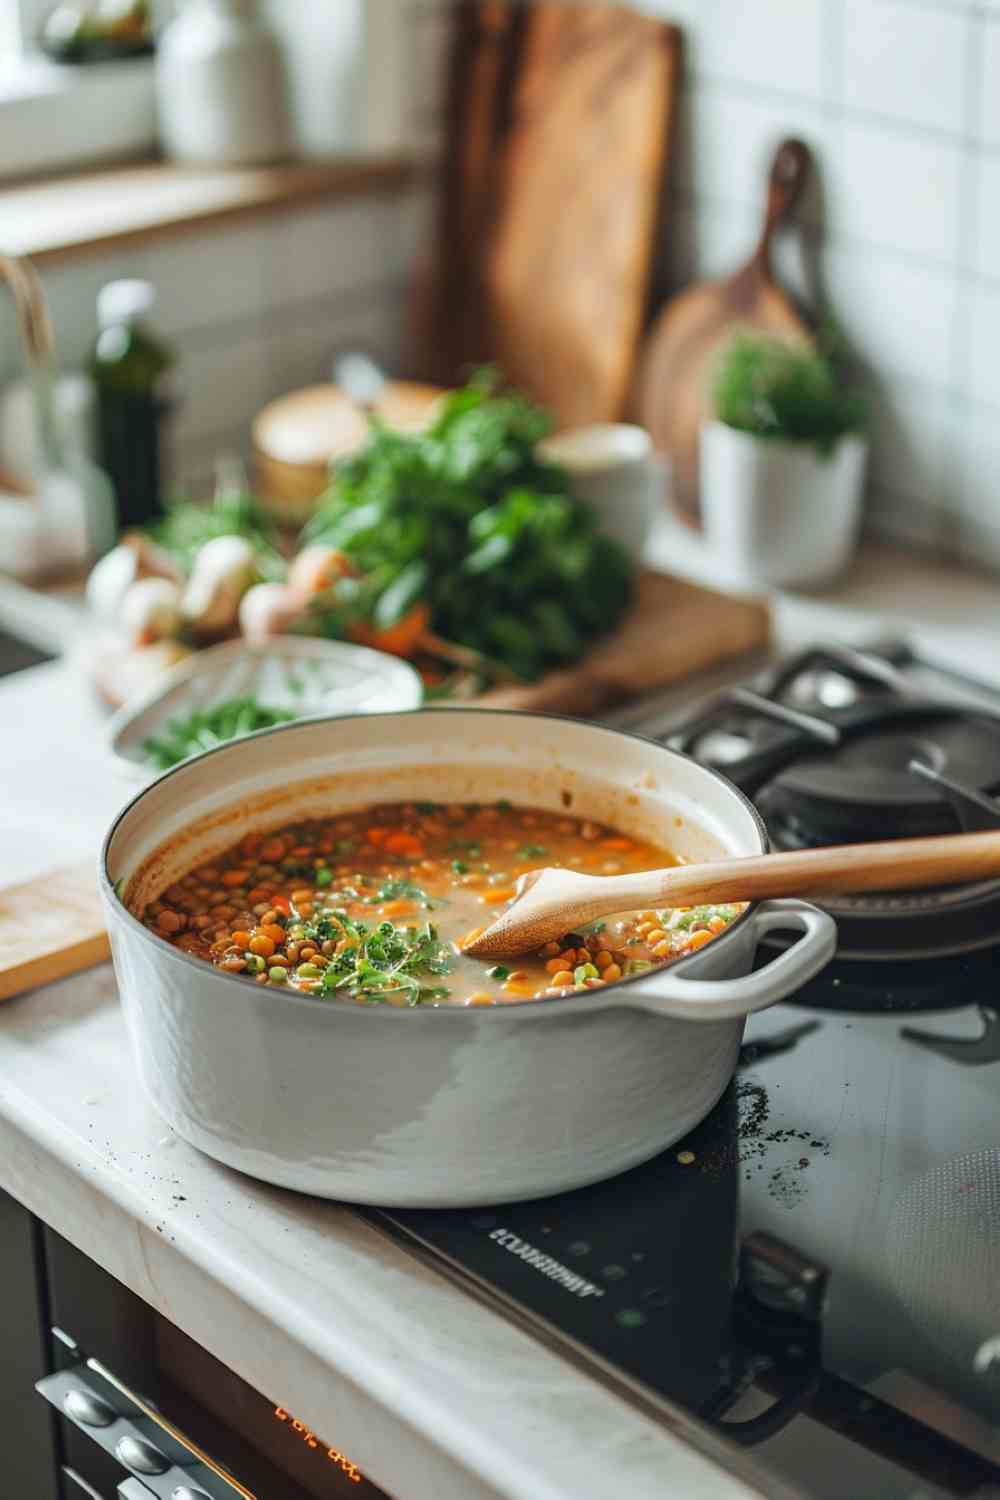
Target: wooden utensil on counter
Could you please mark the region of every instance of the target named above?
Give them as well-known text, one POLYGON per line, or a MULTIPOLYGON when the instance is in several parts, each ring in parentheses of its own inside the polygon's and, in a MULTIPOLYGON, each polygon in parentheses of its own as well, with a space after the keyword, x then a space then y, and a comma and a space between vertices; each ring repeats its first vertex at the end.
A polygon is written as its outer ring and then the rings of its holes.
POLYGON ((520 877, 517 900, 463 950, 472 956, 500 958, 536 949, 602 916, 649 907, 666 908, 780 897, 808 897, 832 892, 887 891, 956 884, 1000 875, 1000 830, 773 853, 606 877, 589 876, 569 869, 547 869, 520 877))
POLYGON ((771 165, 764 220, 759 240, 749 260, 728 278, 696 283, 669 301, 660 313, 646 338, 634 395, 635 418, 651 432, 657 449, 670 456, 673 466, 673 504, 683 518, 697 525, 699 519, 698 455, 700 426, 710 413, 709 385, 714 361, 740 326, 803 343, 812 342, 809 326, 775 279, 770 259, 775 230, 788 217, 806 182, 811 161, 809 149, 801 140, 787 139, 778 147, 771 165))
POLYGON ((95 863, 88 861, 0 890, 0 1001, 108 960, 110 949, 99 897, 95 863))
POLYGON ((413 295, 414 368, 430 380, 453 384, 471 364, 496 362, 505 379, 551 409, 558 427, 620 419, 627 399, 640 337, 677 82, 681 40, 677 29, 626 9, 593 3, 515 5, 483 0, 456 8, 456 34, 449 85, 447 141, 433 249, 413 295))

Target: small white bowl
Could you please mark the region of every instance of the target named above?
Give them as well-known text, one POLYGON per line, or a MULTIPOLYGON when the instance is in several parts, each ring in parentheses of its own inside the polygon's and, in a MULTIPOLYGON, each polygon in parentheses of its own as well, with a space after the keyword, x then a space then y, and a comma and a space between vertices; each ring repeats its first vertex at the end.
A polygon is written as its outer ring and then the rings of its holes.
POLYGON ((650 434, 643 427, 622 423, 604 423, 567 429, 543 440, 537 447, 540 457, 563 468, 569 476, 572 493, 596 512, 602 531, 618 540, 636 561, 640 561, 657 515, 663 514, 668 478, 667 460, 655 452, 650 434))
POLYGON ((234 698, 251 696, 267 707, 293 710, 298 718, 398 711, 419 708, 423 698, 423 685, 417 671, 405 660, 367 647, 310 637, 284 636, 257 647, 238 640, 197 652, 167 672, 148 693, 125 704, 107 724, 107 741, 116 770, 133 780, 150 780, 161 774, 143 758, 142 742, 156 734, 171 720, 234 698))

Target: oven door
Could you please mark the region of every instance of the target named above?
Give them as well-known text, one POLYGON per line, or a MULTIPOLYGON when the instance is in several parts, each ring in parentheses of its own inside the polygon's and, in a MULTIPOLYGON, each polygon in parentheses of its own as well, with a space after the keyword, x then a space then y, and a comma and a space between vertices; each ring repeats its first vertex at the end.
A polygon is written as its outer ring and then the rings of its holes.
POLYGON ((44 1252, 51 1325, 50 1373, 35 1386, 56 1411, 58 1455, 64 1500, 276 1500, 386 1500, 386 1496, 328 1438, 314 1434, 285 1409, 254 1389, 49 1229, 45 1229, 44 1252))

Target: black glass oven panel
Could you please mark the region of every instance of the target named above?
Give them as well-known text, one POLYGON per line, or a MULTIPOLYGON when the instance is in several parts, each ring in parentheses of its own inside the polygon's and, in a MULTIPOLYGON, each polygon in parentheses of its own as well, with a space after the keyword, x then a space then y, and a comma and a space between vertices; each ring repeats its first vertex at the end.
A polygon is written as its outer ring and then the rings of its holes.
MULTIPOLYGON (((254 1389, 58 1235, 45 1228, 45 1254, 53 1323, 52 1366, 58 1370, 78 1369, 87 1356, 97 1359, 119 1382, 152 1406, 258 1500, 391 1500, 335 1445, 336 1433, 313 1433, 296 1415, 254 1389)), ((72 1422, 59 1421, 63 1460, 101 1495, 114 1496, 127 1471, 72 1422)))

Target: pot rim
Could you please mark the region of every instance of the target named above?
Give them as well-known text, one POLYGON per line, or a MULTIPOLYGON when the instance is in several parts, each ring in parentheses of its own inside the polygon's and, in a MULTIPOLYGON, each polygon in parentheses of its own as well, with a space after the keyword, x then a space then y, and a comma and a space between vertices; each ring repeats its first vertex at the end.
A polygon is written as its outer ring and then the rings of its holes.
MULTIPOLYGON (((705 766, 684 752, 672 749, 647 735, 566 715, 525 710, 501 710, 472 706, 452 707, 428 705, 413 709, 357 715, 324 715, 278 724, 226 742, 178 764, 141 788, 117 813, 103 841, 99 857, 98 879, 102 894, 113 914, 164 953, 165 959, 190 966, 198 973, 210 972, 217 978, 253 991, 242 975, 232 974, 180 950, 140 922, 118 897, 108 871, 109 848, 122 821, 153 788, 207 758, 233 751, 243 742, 315 727, 320 723, 344 723, 359 717, 371 722, 421 715, 454 716, 457 712, 483 716, 501 713, 507 717, 575 724, 590 731, 635 740, 650 746, 663 755, 685 761, 719 783, 749 812, 759 837, 762 855, 770 851, 770 837, 761 815, 744 792, 713 767, 705 766)), ((320 998, 291 989, 270 990, 268 996, 280 1004, 337 1014, 345 1007, 367 1016, 441 1015, 446 1013, 482 1021, 498 1015, 537 1014, 557 1006, 561 1014, 569 1007, 576 1013, 609 1008, 609 998, 635 984, 649 984, 656 970, 621 978, 605 988, 571 996, 544 996, 509 1004, 498 1002, 473 1008, 456 1005, 423 1006, 361 1005, 350 999, 320 998)), ((760 902, 752 902, 712 943, 713 948, 728 942, 749 919, 760 902)), ((699 956, 695 952, 662 967, 672 975, 682 971, 699 956)))

